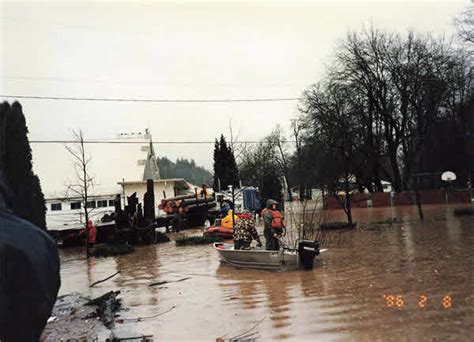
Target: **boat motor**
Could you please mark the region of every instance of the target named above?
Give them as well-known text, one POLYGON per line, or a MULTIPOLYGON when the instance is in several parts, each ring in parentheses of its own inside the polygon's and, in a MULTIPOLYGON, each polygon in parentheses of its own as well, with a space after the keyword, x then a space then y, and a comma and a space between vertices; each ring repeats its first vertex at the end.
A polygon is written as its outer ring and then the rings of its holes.
POLYGON ((319 242, 310 240, 298 240, 298 248, 299 260, 304 269, 313 269, 314 258, 320 253, 319 248, 319 242))

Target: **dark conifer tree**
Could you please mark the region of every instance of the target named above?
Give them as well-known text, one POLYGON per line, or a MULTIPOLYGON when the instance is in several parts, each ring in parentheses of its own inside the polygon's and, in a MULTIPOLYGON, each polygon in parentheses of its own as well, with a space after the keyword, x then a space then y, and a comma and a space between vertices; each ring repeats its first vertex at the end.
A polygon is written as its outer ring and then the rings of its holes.
POLYGON ((237 187, 239 186, 239 177, 237 165, 235 159, 233 152, 227 143, 223 135, 221 135, 219 141, 216 140, 214 152, 214 189, 217 190, 218 188, 218 181, 220 180, 221 189, 226 189, 230 185, 237 187))
POLYGON ((228 164, 228 182, 230 186, 231 184, 235 187, 239 187, 239 174, 237 165, 233 151, 228 146, 227 153, 227 159, 226 157, 228 164))
POLYGON ((46 222, 45 218, 46 212, 45 202, 39 179, 32 171, 32 157, 31 150, 27 136, 28 131, 20 103, 14 102, 11 106, 6 102, 2 104, 1 118, 0 122, 3 142, 4 146, 2 146, 5 177, 10 186, 13 193, 13 210, 16 215, 29 221, 42 229, 46 229, 46 222))
POLYGON ((213 169, 214 175, 213 187, 215 191, 219 191, 219 179, 222 175, 221 174, 221 163, 222 165, 220 146, 219 142, 216 138, 215 142, 213 159, 214 161, 214 165, 213 169))

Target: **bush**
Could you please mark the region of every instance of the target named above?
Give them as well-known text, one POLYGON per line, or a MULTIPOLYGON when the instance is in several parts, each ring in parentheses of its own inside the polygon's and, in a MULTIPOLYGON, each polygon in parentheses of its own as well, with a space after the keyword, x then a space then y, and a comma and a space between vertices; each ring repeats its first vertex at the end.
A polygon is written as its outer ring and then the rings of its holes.
POLYGON ((123 244, 119 245, 112 245, 100 246, 96 247, 91 251, 91 255, 95 257, 104 257, 122 255, 129 254, 133 252, 135 250, 133 246, 128 244, 123 244))
POLYGON ((355 222, 351 224, 347 222, 330 222, 328 223, 324 223, 320 225, 321 230, 329 230, 348 229, 353 229, 356 227, 357 223, 355 223, 355 222))
POLYGON ((455 216, 474 216, 474 208, 455 208, 453 214, 455 216))
POLYGON ((214 243, 215 242, 220 242, 223 240, 219 237, 211 237, 195 236, 192 236, 188 237, 183 237, 176 240, 176 246, 198 245, 214 243))

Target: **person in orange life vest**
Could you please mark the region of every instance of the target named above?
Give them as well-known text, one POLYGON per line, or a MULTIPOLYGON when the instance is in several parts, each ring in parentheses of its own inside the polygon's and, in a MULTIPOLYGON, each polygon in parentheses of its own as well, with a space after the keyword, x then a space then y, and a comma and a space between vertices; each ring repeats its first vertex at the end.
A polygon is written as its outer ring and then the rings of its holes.
POLYGON ((96 243, 97 229, 91 220, 88 220, 87 224, 87 228, 82 229, 79 234, 82 235, 86 233, 87 232, 88 239, 88 243, 90 244, 94 244, 96 243))
POLYGON ((266 242, 266 250, 279 250, 280 247, 278 238, 282 236, 284 226, 283 217, 280 211, 277 210, 278 203, 274 200, 270 199, 266 203, 266 208, 262 211, 262 215, 264 223, 264 234, 266 242))

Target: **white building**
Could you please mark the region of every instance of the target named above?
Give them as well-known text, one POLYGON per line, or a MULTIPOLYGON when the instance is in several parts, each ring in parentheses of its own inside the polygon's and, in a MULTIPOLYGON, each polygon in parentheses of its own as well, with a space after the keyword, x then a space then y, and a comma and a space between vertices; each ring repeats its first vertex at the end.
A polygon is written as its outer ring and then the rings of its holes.
MULTIPOLYGON (((58 198, 47 198, 46 201, 47 215, 46 213, 47 229, 50 230, 56 230, 77 229, 83 226, 85 221, 84 212, 84 205, 82 198, 76 197, 62 198, 56 197, 58 198)), ((98 223, 105 214, 111 214, 114 210, 114 202, 115 194, 92 195, 88 199, 87 206, 90 210, 90 219, 98 223)))

